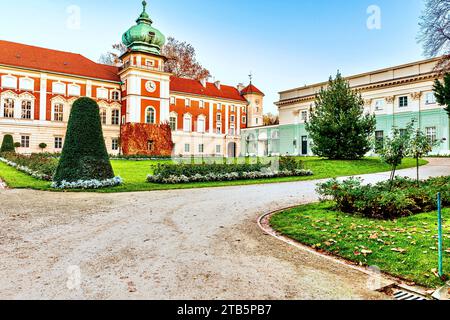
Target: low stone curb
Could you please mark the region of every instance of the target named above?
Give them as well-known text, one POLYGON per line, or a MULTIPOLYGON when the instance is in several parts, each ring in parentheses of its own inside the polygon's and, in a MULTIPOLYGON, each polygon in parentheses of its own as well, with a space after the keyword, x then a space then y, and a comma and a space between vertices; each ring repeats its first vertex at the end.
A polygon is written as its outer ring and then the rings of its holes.
POLYGON ((4 183, 0 178, 0 191, 2 189, 6 189, 7 186, 6 183, 4 183))
POLYGON ((371 288, 373 291, 384 292, 393 287, 406 288, 411 291, 423 295, 430 295, 430 292, 427 292, 427 289, 419 286, 409 286, 405 284, 403 280, 382 272, 381 275, 373 271, 366 267, 359 266, 352 262, 343 258, 338 257, 326 252, 320 252, 308 246, 281 234, 275 230, 270 225, 270 221, 271 217, 281 212, 296 208, 301 205, 309 203, 300 203, 300 204, 282 209, 266 213, 259 217, 257 223, 261 230, 265 233, 289 245, 293 246, 302 251, 307 252, 345 266, 352 269, 363 273, 371 277, 380 277, 380 285, 376 287, 371 288))

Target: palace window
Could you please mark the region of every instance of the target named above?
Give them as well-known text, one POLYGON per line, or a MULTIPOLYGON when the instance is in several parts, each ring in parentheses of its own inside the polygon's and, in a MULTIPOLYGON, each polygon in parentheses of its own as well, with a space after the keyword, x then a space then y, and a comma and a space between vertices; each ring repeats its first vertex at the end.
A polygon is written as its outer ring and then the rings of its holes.
POLYGON ((383 149, 384 145, 384 131, 380 130, 375 132, 375 148, 376 152, 380 152, 383 149))
POLYGON ((111 124, 114 125, 119 125, 120 123, 120 110, 116 109, 114 109, 112 110, 111 119, 111 124))
POLYGON ((64 118, 64 108, 63 104, 59 103, 58 103, 53 106, 53 121, 62 122, 64 118))
POLYGON ((192 130, 192 119, 190 115, 185 115, 184 118, 183 124, 183 128, 184 132, 191 132, 192 130))
POLYGON ((172 96, 171 98, 170 96, 170 103, 171 105, 175 105, 176 103, 176 98, 172 96))
POLYGON ((149 124, 155 124, 156 122, 156 112, 154 108, 152 107, 148 107, 146 111, 146 123, 149 124))
POLYGON ((66 85, 63 83, 58 82, 54 82, 52 85, 52 90, 53 94, 58 94, 65 95, 66 93, 66 85))
POLYGON ((111 95, 111 99, 114 101, 119 101, 120 99, 120 92, 118 91, 112 91, 111 95))
POLYGON ((256 118, 256 125, 259 125, 259 120, 260 119, 256 118))
POLYGON ((25 101, 22 101, 21 110, 21 118, 24 119, 31 119, 32 105, 31 101, 27 100, 23 100, 25 101))
POLYGON ((70 84, 68 87, 68 96, 73 96, 77 97, 81 95, 81 90, 80 86, 74 84, 70 84))
POLYGON ((170 122, 169 120, 171 130, 174 131, 178 130, 177 129, 177 116, 175 115, 171 115, 170 118, 170 122))
POLYGON ((234 125, 231 125, 230 127, 229 134, 233 136, 235 135, 236 131, 234 125))
POLYGON ((104 99, 104 100, 108 99, 108 90, 104 88, 98 88, 97 91, 97 99, 104 99))
POLYGON ((435 144, 437 140, 437 132, 436 127, 427 127, 426 130, 426 135, 430 143, 435 144))
POLYGON ((62 149, 63 147, 63 138, 61 137, 55 137, 54 140, 54 148, 57 149, 62 149))
POLYGON ((399 107, 408 107, 408 96, 401 96, 403 97, 399 97, 399 107))
POLYGON ((222 120, 222 114, 220 113, 219 112, 216 116, 216 120, 217 122, 221 122, 222 120))
POLYGON ((247 117, 246 116, 242 116, 242 124, 246 124, 247 122, 247 117))
POLYGON ((189 153, 190 151, 190 144, 185 144, 185 148, 184 149, 185 153, 189 153))
POLYGON ((16 89, 17 87, 17 78, 12 76, 2 76, 1 79, 1 85, 3 88, 7 88, 16 89))
POLYGON ((113 138, 112 140, 112 144, 111 146, 113 151, 115 151, 119 150, 119 142, 118 138, 113 138))
POLYGON ((3 116, 6 118, 14 118, 14 111, 15 101, 12 99, 9 98, 4 100, 4 112, 3 116))
POLYGON ((30 146, 30 136, 21 136, 21 147, 24 148, 29 148, 30 146))
POLYGON ((230 121, 231 123, 235 123, 235 116, 233 115, 230 116, 230 121))
POLYGON ((200 100, 199 105, 200 109, 204 109, 205 108, 205 104, 203 100, 200 100))
POLYGON ((231 112, 235 112, 235 106, 233 105, 231 105, 231 112))
POLYGON ((147 150, 151 152, 155 151, 154 150, 154 141, 152 140, 148 140, 147 143, 147 150))
POLYGON ((185 105, 186 107, 190 107, 191 105, 191 100, 187 98, 185 100, 185 105))
POLYGON ((434 93, 432 92, 428 92, 427 94, 426 92, 425 99, 425 103, 428 105, 432 104, 436 104, 436 97, 434 93))
POLYGON ((220 102, 217 106, 217 110, 220 111, 222 110, 222 105, 220 102))
POLYGON ((216 129, 216 133, 218 134, 222 134, 222 125, 221 123, 217 123, 216 129))
POLYGON ((302 111, 301 114, 301 121, 303 122, 307 122, 308 118, 308 111, 302 111))
POLYGON ((197 132, 200 133, 205 133, 205 119, 203 117, 199 117, 201 118, 198 118, 197 123, 197 132))
POLYGON ((105 108, 101 108, 100 111, 100 117, 102 125, 106 125, 107 123, 107 110, 105 108))
POLYGON ((204 153, 204 144, 199 144, 198 147, 198 152, 200 153, 204 153))
POLYGON ((220 154, 221 152, 221 145, 216 145, 216 154, 220 154))
POLYGON ((19 83, 19 87, 21 90, 28 91, 33 91, 34 87, 34 81, 32 79, 26 78, 20 78, 19 83))
POLYGON ((385 101, 384 99, 379 99, 375 101, 375 111, 382 111, 384 109, 385 101))

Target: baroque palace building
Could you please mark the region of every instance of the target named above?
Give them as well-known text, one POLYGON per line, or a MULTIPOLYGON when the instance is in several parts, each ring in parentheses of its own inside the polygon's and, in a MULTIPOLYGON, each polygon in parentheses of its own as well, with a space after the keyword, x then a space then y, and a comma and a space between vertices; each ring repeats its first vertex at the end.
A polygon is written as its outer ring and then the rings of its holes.
MULTIPOLYGON (((435 79, 439 79, 439 74, 434 71, 440 58, 436 58, 407 64, 348 77, 351 88, 360 92, 365 102, 364 109, 366 113, 376 114, 377 124, 375 138, 381 143, 389 135, 393 127, 406 128, 407 124, 414 121, 415 126, 423 131, 431 141, 444 141, 432 151, 434 155, 446 155, 450 154, 449 138, 450 134, 449 118, 444 106, 437 104, 433 91, 433 86, 435 79)), ((305 124, 310 117, 310 113, 314 108, 315 97, 322 87, 326 87, 328 82, 311 85, 280 92, 280 100, 275 104, 279 107, 280 125, 272 127, 250 128, 243 130, 242 139, 242 144, 248 154, 268 155, 272 153, 286 155, 312 155, 311 148, 311 141, 305 128, 305 124)))
MULTIPOLYGON (((121 127, 131 124, 170 125, 174 147, 173 154, 185 156, 198 155, 223 156, 235 156, 240 154, 241 129, 261 125, 263 121, 263 93, 252 84, 246 87, 242 85, 235 87, 222 84, 218 81, 213 83, 180 78, 164 71, 165 57, 160 54, 165 41, 164 35, 152 26, 153 22, 146 11, 146 2, 143 1, 144 8, 136 24, 123 35, 122 40, 129 50, 121 55, 121 66, 110 66, 96 63, 78 54, 70 53, 4 41, 0 41, 0 139, 10 133, 21 146, 18 151, 22 153, 46 152, 60 152, 63 146, 67 124, 72 103, 83 95, 98 101, 107 149, 110 154, 118 154, 121 150, 121 127), (42 143, 48 146, 44 149, 39 148, 42 143)), ((149 140, 147 153, 151 153, 153 144, 149 140)))

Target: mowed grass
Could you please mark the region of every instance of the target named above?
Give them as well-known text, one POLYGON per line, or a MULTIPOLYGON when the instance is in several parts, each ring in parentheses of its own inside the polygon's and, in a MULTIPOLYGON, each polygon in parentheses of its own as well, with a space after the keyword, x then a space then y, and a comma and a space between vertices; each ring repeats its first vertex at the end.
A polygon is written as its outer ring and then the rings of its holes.
MULTIPOLYGON (((326 202, 324 203, 306 205, 277 214, 272 217, 270 223, 274 229, 289 237, 307 245, 366 266, 376 266, 385 272, 428 287, 435 287, 445 284, 434 274, 438 266, 437 235, 437 212, 426 213, 392 221, 386 221, 374 220, 342 213, 333 210, 333 203, 326 202)), ((450 209, 443 209, 444 223, 444 272, 449 276, 450 268, 450 209)))
MULTIPOLYGON (((266 179, 235 181, 198 183, 167 185, 147 183, 146 178, 148 174, 152 174, 152 167, 159 163, 166 163, 171 161, 140 161, 112 160, 111 162, 116 175, 122 177, 124 185, 113 188, 108 188, 97 190, 90 190, 87 192, 101 192, 105 193, 118 192, 150 191, 157 190, 184 189, 229 186, 289 182, 296 181, 312 180, 338 177, 373 173, 389 171, 389 166, 383 163, 377 158, 367 158, 355 161, 336 161, 320 159, 320 158, 311 157, 309 158, 303 158, 305 165, 305 169, 309 169, 314 172, 314 176, 302 177, 293 177, 266 179)), ((0 162, 0 178, 3 179, 10 188, 24 188, 42 190, 51 190, 51 183, 35 179, 8 166, 0 162)), ((415 167, 415 159, 405 159, 399 169, 415 167)), ((428 162, 422 159, 420 165, 426 164, 428 162)), ((245 160, 240 159, 241 162, 245 160)))

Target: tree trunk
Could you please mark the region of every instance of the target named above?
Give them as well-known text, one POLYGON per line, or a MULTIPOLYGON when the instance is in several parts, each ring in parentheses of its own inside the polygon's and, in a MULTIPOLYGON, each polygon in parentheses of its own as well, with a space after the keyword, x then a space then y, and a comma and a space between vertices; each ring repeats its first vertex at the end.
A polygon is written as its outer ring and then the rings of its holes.
POLYGON ((416 161, 417 177, 417 183, 418 187, 420 185, 420 181, 419 168, 419 159, 417 156, 416 161))

